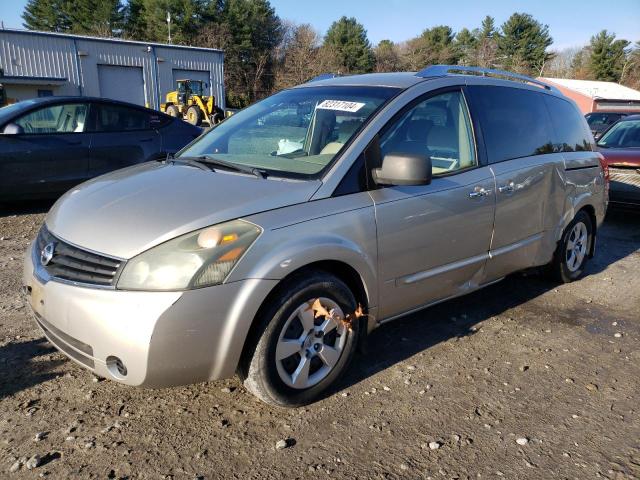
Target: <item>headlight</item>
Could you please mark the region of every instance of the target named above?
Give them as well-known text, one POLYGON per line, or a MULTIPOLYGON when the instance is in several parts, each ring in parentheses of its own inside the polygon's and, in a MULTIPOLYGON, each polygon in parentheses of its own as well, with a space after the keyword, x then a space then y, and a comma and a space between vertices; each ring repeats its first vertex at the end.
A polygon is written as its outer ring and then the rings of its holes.
POLYGON ((117 289, 134 290, 182 290, 203 287, 222 283, 238 260, 257 238, 261 231, 257 226, 241 220, 236 220, 202 229, 173 239, 142 253, 128 261, 117 283, 117 289))

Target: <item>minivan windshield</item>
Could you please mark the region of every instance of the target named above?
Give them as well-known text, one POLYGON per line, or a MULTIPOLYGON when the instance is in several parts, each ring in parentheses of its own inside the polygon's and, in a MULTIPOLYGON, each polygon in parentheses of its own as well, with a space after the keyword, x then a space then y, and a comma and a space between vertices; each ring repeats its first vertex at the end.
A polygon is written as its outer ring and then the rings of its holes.
POLYGON ((230 117, 180 152, 176 157, 206 157, 262 170, 278 176, 311 177, 321 174, 363 125, 384 103, 398 92, 397 88, 383 87, 341 86, 325 87, 306 87, 282 91, 245 109, 230 117))
POLYGON ((635 148, 640 147, 640 119, 635 120, 622 120, 609 129, 597 143, 598 146, 606 148, 635 148))

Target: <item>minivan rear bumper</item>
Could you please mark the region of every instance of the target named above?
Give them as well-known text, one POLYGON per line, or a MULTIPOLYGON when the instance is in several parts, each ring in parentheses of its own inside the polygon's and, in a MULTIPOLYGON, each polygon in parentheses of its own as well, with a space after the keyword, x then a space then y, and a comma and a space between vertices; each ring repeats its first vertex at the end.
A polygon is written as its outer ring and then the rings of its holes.
POLYGON ((138 292, 84 287, 53 281, 43 283, 35 276, 30 248, 25 258, 23 282, 28 304, 33 311, 36 322, 50 342, 73 361, 101 376, 134 386, 161 387, 186 384, 229 377, 235 373, 247 333, 260 305, 275 284, 275 280, 250 279, 217 286, 182 292, 138 292), (126 367, 126 375, 120 366, 126 367))

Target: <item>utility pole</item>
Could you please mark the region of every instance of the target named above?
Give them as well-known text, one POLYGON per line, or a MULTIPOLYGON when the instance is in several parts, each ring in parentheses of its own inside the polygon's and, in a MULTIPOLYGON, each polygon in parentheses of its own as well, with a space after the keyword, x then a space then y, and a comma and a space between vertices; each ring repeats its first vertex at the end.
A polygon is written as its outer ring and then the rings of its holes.
POLYGON ((171 34, 171 16, 169 11, 167 11, 167 15, 166 19, 168 27, 168 43, 170 44, 172 43, 171 34))

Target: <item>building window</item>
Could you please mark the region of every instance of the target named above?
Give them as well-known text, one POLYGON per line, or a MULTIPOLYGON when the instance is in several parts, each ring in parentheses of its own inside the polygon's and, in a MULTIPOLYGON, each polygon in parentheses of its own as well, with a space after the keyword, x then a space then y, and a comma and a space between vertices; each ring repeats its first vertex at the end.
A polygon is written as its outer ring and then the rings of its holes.
POLYGON ((37 94, 38 92, 38 97, 48 97, 53 96, 53 91, 49 89, 38 89, 37 94))

